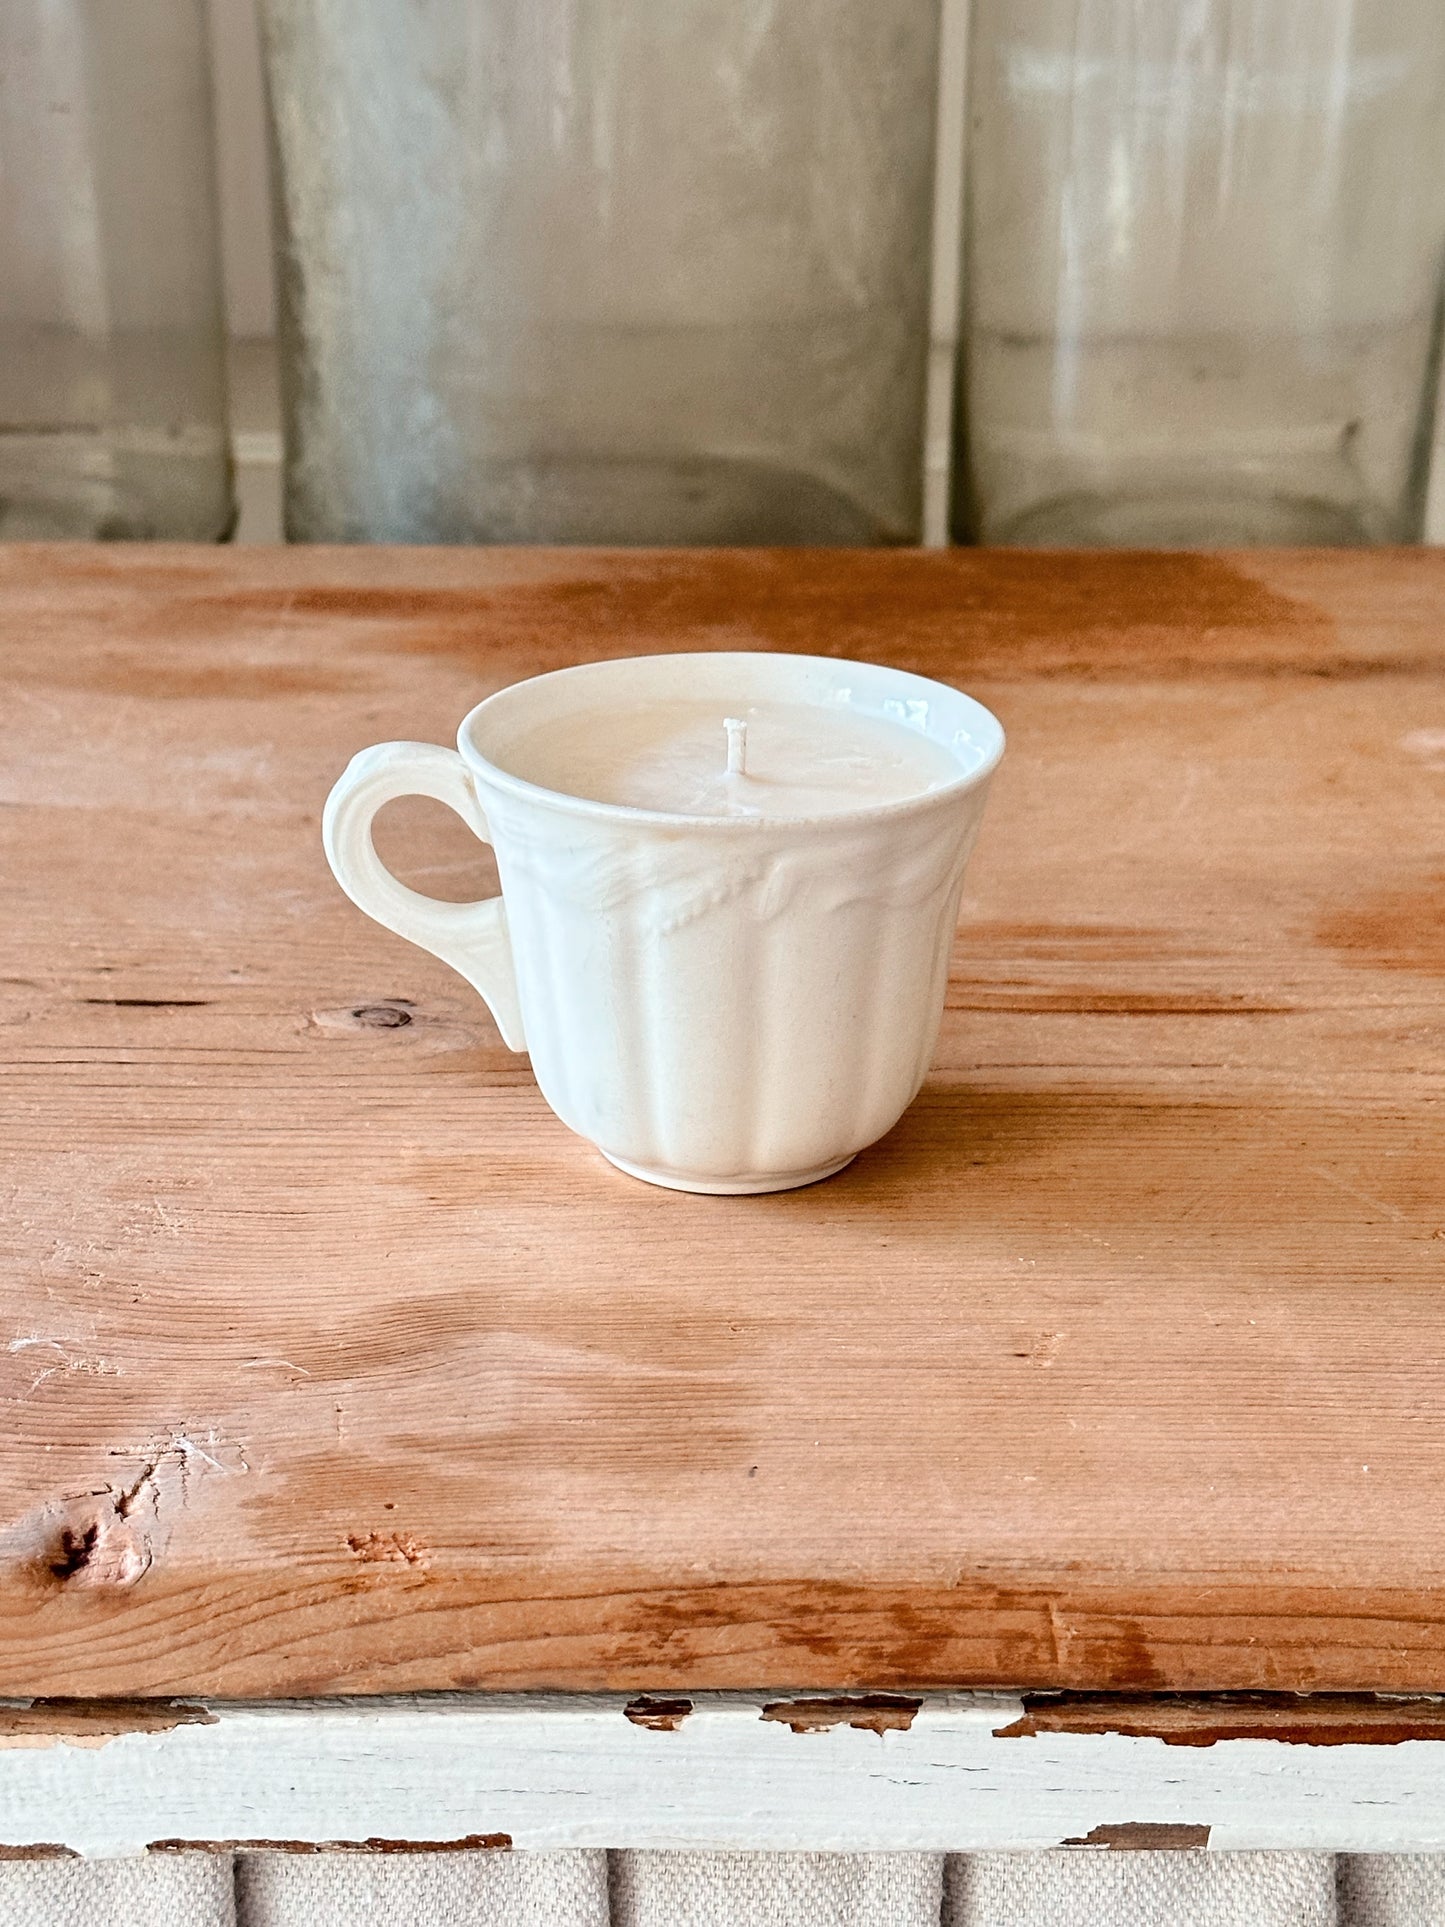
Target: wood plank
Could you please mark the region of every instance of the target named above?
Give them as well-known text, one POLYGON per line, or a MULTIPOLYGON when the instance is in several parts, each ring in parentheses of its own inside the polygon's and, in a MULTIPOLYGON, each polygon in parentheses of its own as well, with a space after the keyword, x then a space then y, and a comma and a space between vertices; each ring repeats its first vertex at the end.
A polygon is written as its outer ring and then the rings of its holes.
MULTIPOLYGON (((1445 1202, 1441 1196, 1445 946, 1445 558, 1425 552, 1221 557, 0 549, 0 821, 8 918, 1 993, 0 1692, 265 1696, 439 1688, 883 1690, 932 1686, 1431 1689, 1445 1676, 1445 1202), (622 1179, 558 1125, 461 981, 355 913, 325 871, 316 825, 328 784, 353 749, 387 736, 448 739, 467 705, 515 676, 599 654, 757 645, 856 653, 956 680, 1000 712, 1012 741, 970 880, 938 1065, 913 1112, 848 1174, 810 1192, 739 1200, 668 1196, 622 1179)), ((454 825, 421 807, 388 826, 387 854, 423 886, 466 896, 489 868, 454 825)))
MULTIPOLYGON (((1023 1702, 1005 1695, 924 1696, 906 1721, 877 1728, 840 1714, 794 1730, 756 1696, 700 1694, 666 1727, 639 1722, 622 1696, 485 1695, 314 1702, 214 1703, 167 1726, 124 1728, 106 1711, 90 1732, 64 1720, 0 1742, 0 1855, 66 1852, 113 1855, 201 1848, 405 1852, 443 1847, 548 1850, 577 1847, 817 1850, 1178 1849, 1432 1852, 1445 1849, 1445 1748, 1432 1704, 1395 1701, 1393 1719, 1414 1718, 1420 1736, 1410 1744, 1227 1737, 1179 1746, 1138 1722, 1020 1733, 1023 1702)), ((1261 1734, 1279 1730, 1257 1709, 1261 1734)))

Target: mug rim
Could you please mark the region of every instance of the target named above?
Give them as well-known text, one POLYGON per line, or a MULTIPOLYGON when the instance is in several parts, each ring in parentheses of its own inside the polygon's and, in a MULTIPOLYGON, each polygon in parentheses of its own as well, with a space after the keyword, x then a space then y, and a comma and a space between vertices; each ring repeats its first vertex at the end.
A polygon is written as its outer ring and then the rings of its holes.
POLYGON ((633 826, 742 834, 779 829, 824 829, 924 813, 982 786, 997 768, 1006 747, 1006 734, 996 714, 966 692, 914 671, 852 657, 822 656, 793 651, 749 650, 672 650, 571 664, 511 682, 482 699, 465 714, 457 732, 457 749, 472 775, 522 801, 549 806, 567 814, 633 826), (674 663, 701 657, 716 661, 730 657, 746 661, 854 667, 920 685, 965 706, 983 730, 987 746, 978 762, 942 784, 893 801, 860 804, 839 810, 791 815, 776 813, 748 817, 684 813, 606 802, 547 787, 511 773, 485 755, 472 740, 473 727, 483 713, 519 691, 624 665, 674 663))

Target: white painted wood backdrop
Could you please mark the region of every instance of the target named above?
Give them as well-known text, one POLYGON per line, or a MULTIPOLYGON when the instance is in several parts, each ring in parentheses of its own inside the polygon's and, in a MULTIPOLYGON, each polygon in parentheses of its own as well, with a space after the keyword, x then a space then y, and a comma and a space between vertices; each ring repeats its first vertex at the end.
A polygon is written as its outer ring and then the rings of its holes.
MULTIPOLYGON (((626 1717, 624 1697, 438 1696, 405 1699, 214 1705, 210 1723, 76 1740, 29 1734, 0 1741, 0 1842, 10 1849, 43 1843, 101 1856, 136 1853, 155 1843, 469 1843, 503 1834, 517 1850, 576 1847, 968 1850, 1049 1847, 1148 1826, 1207 1828, 1210 1849, 1288 1848, 1349 1851, 1445 1851, 1445 1740, 1319 1746, 1252 1739, 1173 1747, 1158 1739, 1079 1733, 998 1736, 1023 1710, 1013 1696, 963 1695, 926 1698, 907 1730, 790 1731, 750 1695, 703 1695, 673 1730, 652 1730, 626 1717)), ((1141 1831, 1130 1844, 1159 1844, 1141 1831)))

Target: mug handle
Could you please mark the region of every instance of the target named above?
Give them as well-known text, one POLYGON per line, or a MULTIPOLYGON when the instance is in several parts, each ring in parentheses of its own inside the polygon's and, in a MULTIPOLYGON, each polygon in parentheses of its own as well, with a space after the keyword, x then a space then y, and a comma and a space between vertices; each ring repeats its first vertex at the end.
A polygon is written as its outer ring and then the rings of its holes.
POLYGON ((331 791, 323 813, 323 843, 328 862, 341 888, 362 911, 390 930, 434 954, 465 978, 487 1003, 506 1046, 517 1052, 526 1048, 503 897, 455 904, 423 895, 400 883, 381 861, 374 847, 372 825, 375 814, 388 801, 413 794, 434 798, 452 808, 485 843, 492 839, 466 763, 457 751, 430 743, 394 742, 370 747, 355 755, 331 791))

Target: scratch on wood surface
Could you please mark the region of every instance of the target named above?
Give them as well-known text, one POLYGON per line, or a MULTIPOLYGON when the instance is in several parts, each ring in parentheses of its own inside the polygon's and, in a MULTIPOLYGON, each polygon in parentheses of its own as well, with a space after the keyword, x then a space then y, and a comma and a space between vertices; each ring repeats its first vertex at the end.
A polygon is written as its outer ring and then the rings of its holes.
POLYGON ((1182 774, 1176 777, 1177 785, 1173 808, 1169 821, 1177 823, 1186 815, 1200 783, 1202 772, 1199 764, 1190 762, 1184 766, 1182 774))
POLYGON ((1310 1174, 1320 1178, 1341 1192, 1400 1223, 1409 1222, 1409 1214, 1399 1208, 1342 1178, 1337 1174, 1322 1166, 1310 1166, 1310 1174))
POLYGON ((187 1466, 192 1459, 198 1459, 215 1470, 223 1473, 237 1470, 246 1471, 250 1469, 239 1446, 231 1442, 221 1442, 213 1431, 204 1444, 184 1434, 175 1434, 168 1449, 179 1453, 183 1477, 187 1466), (216 1450, 229 1449, 235 1456, 237 1463, 228 1465, 215 1455, 216 1450))
POLYGON ((186 1221, 178 1217, 166 1207, 160 1199, 153 1197, 151 1201, 152 1209, 163 1228, 173 1237, 181 1237, 186 1227, 186 1221))
POLYGON ((787 1724, 795 1734, 821 1732, 840 1725, 882 1734, 888 1731, 908 1731, 921 1706, 921 1699, 891 1694, 867 1694, 854 1696, 815 1697, 771 1702, 762 1707, 762 1720, 787 1724))
POLYGON ((624 1717, 633 1724, 655 1732, 675 1732, 693 1711, 693 1701, 688 1698, 676 1697, 668 1698, 643 1695, 629 1702, 623 1709, 624 1717))
POLYGON ((6 1349, 12 1355, 36 1353, 49 1356, 45 1363, 41 1358, 32 1359, 27 1367, 30 1373, 29 1384, 19 1397, 28 1397, 44 1382, 58 1376, 118 1377, 122 1375, 120 1367, 104 1356, 73 1352, 64 1341, 33 1334, 12 1338, 6 1349))
POLYGON ((195 1008, 208 1007, 213 1000, 206 998, 95 997, 88 996, 78 1000, 85 1005, 118 1008, 145 1009, 195 1008))
POLYGON ((1045 1601, 1052 1662, 1056 1667, 1062 1663, 1069 1636, 1067 1624, 1060 1614, 1056 1603, 1051 1597, 1045 1601))
POLYGON ((1062 1847, 1133 1851, 1190 1851, 1208 1848, 1211 1829, 1206 1825, 1126 1822, 1096 1825, 1086 1835, 1065 1839, 1060 1843, 1062 1847))

